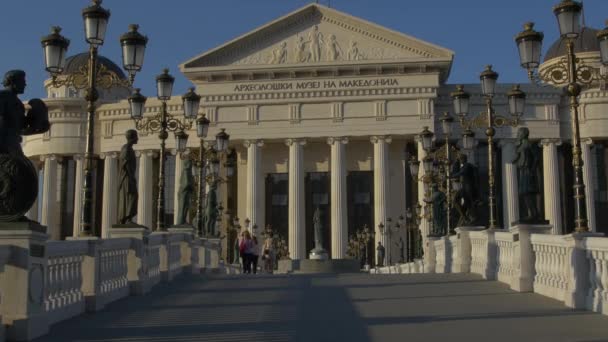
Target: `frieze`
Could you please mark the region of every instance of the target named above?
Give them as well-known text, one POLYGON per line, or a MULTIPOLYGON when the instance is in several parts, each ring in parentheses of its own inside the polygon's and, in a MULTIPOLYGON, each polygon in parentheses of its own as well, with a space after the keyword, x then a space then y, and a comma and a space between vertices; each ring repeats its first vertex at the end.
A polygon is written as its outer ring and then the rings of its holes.
POLYGON ((408 95, 412 95, 427 94, 434 97, 437 89, 433 87, 401 87, 399 88, 367 89, 320 90, 311 91, 276 92, 236 94, 224 94, 203 96, 204 103, 218 102, 253 101, 266 100, 283 100, 298 99, 332 97, 372 96, 408 95))

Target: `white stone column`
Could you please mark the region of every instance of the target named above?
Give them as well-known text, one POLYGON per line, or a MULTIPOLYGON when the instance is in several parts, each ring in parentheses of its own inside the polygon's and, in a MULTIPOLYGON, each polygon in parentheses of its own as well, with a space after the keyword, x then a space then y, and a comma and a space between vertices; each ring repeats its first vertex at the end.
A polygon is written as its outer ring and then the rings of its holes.
POLYGON ((288 241, 290 257, 295 260, 301 260, 306 258, 305 209, 304 168, 303 157, 303 147, 307 142, 302 139, 287 139, 286 143, 289 148, 289 181, 288 226, 289 234, 288 241))
POLYGON ((111 226, 117 223, 117 203, 118 197, 117 193, 118 189, 117 177, 118 179, 117 161, 118 153, 116 152, 102 153, 101 156, 104 160, 104 175, 103 190, 102 213, 101 221, 102 225, 101 230, 102 231, 101 236, 104 239, 109 238, 111 226))
POLYGON ((173 215, 174 220, 173 224, 176 225, 178 224, 179 200, 179 194, 180 178, 183 168, 183 161, 181 157, 181 153, 175 151, 171 152, 175 155, 175 163, 174 186, 174 194, 173 209, 174 217, 173 215))
POLYGON ((552 226, 552 234, 559 235, 563 234, 563 226, 561 212, 561 203, 559 163, 557 147, 561 144, 561 141, 557 139, 542 139, 541 143, 543 147, 543 171, 544 193, 544 202, 545 218, 552 226))
MULTIPOLYGON (((425 173, 423 165, 423 159, 428 155, 424 149, 421 141, 417 141, 417 158, 420 163, 419 168, 418 178, 421 180, 425 173)), ((420 221, 420 227, 424 250, 426 256, 426 247, 427 237, 430 232, 430 225, 428 221, 423 217, 420 221)), ((424 186, 422 181, 417 180, 418 186, 418 204, 422 206, 422 211, 424 214, 424 208, 425 204, 424 199, 424 186)))
POLYGON ((82 192, 84 172, 84 156, 80 154, 73 156, 75 163, 75 172, 74 195, 74 204, 73 231, 73 237, 78 237, 80 234, 80 224, 82 212, 82 192))
POLYGON ((149 151, 136 151, 136 155, 139 159, 138 180, 138 204, 137 223, 150 229, 152 229, 154 211, 153 208, 153 197, 155 184, 153 178, 153 158, 156 153, 153 151, 147 150, 149 151))
POLYGON ((511 139, 502 139, 499 143, 501 149, 502 169, 502 183, 503 187, 502 191, 503 201, 503 228, 508 230, 511 226, 511 223, 518 221, 520 217, 519 208, 519 201, 517 167, 512 162, 516 154, 516 149, 514 141, 511 139))
POLYGON ((264 144, 262 140, 246 140, 243 145, 247 148, 247 172, 246 205, 246 214, 250 221, 249 229, 251 230, 254 225, 263 230, 265 225, 264 221, 263 202, 264 200, 261 195, 263 192, 264 183, 262 179, 261 168, 261 148, 264 144))
POLYGON ((328 143, 331 147, 331 162, 330 166, 331 176, 331 241, 331 254, 333 259, 342 259, 346 257, 346 253, 348 242, 347 196, 346 189, 346 159, 345 146, 348 142, 348 138, 344 137, 340 137, 334 138, 328 138, 328 143))
POLYGON ((50 239, 57 240, 61 238, 61 232, 56 220, 57 216, 57 203, 56 199, 57 191, 57 164, 59 157, 55 155, 47 155, 43 157, 44 164, 43 189, 43 196, 41 206, 41 217, 40 221, 41 225, 47 226, 47 232, 50 236, 50 239))
MULTIPOLYGON (((29 219, 37 222, 40 220, 39 215, 39 204, 41 199, 40 196, 39 188, 36 190, 38 191, 36 199, 29 211, 28 210, 27 216, 29 219)), ((33 164, 36 170, 37 181, 39 181, 40 177, 39 178, 40 167, 38 162, 33 160, 32 159, 32 164, 33 164)))
POLYGON ((583 166, 583 179, 585 186, 586 205, 587 209, 588 228, 593 232, 597 232, 595 210, 595 190, 596 186, 595 182, 594 161, 593 155, 591 150, 593 143, 591 139, 583 139, 581 143, 583 166))
POLYGON ((389 172, 388 145, 391 141, 390 136, 372 136, 370 140, 374 145, 374 226, 376 246, 374 246, 374 252, 378 242, 381 242, 385 249, 385 254, 388 259, 388 252, 390 249, 386 242, 387 233, 381 234, 378 226, 381 222, 387 228, 387 211, 389 195, 389 172))

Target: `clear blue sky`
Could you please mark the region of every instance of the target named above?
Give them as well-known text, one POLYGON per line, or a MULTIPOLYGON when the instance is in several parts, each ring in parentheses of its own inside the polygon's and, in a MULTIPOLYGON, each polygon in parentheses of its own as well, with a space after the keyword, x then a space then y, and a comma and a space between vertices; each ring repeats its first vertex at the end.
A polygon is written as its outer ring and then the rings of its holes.
MULTIPOLYGON (((448 83, 478 83, 478 74, 486 64, 492 64, 500 74, 499 82, 526 82, 526 73, 519 67, 517 53, 513 38, 522 28, 523 23, 531 20, 537 23, 536 28, 545 33, 544 51, 557 38, 558 30, 551 8, 559 0, 459 0, 421 0, 417 1, 397 0, 331 0, 331 6, 339 10, 455 51, 455 61, 448 83)), ((178 71, 178 64, 311 2, 306 0, 105 0, 103 5, 112 11, 105 45, 101 47, 100 53, 120 64, 119 36, 126 31, 129 23, 140 23, 140 31, 150 37, 143 71, 137 76, 136 84, 147 95, 155 95, 154 76, 167 66, 178 79, 174 88, 176 94, 183 94, 190 84, 178 71)), ((63 34, 71 40, 69 55, 85 51, 81 10, 89 4, 89 0, 3 0, 0 16, 2 51, 0 61, 0 73, 16 68, 23 69, 28 73, 28 88, 23 98, 44 97, 42 81, 48 77, 44 69, 40 38, 48 33, 51 25, 60 25, 63 29, 63 34)), ((603 28, 608 15, 608 0, 584 0, 587 27, 603 28)))

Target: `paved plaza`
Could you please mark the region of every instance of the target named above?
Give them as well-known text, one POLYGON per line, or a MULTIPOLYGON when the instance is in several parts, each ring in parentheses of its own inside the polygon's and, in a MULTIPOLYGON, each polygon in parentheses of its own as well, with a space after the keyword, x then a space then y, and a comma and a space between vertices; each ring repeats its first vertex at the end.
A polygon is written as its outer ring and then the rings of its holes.
POLYGON ((127 298, 110 305, 103 311, 93 314, 87 314, 55 325, 48 336, 35 340, 39 342, 60 341, 100 342, 105 341, 127 342, 246 341, 362 341, 553 341, 608 341, 608 317, 586 311, 570 310, 557 301, 530 293, 516 293, 501 283, 483 280, 475 275, 461 274, 368 275, 363 274, 327 275, 187 276, 172 283, 160 285, 147 296, 127 298))

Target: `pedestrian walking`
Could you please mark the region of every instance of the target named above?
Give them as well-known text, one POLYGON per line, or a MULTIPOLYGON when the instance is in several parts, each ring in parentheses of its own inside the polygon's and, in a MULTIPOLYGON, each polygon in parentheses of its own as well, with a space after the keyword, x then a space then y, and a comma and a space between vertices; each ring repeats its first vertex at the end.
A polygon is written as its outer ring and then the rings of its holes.
POLYGON ((263 249, 263 256, 262 254, 263 266, 264 272, 267 273, 272 274, 274 269, 274 262, 275 254, 273 240, 273 234, 271 231, 268 236, 264 242, 263 249))
POLYGON ((243 231, 242 238, 240 242, 239 249, 241 255, 243 266, 243 274, 251 273, 251 262, 250 264, 251 256, 251 247, 252 243, 250 231, 243 231))
POLYGON ((257 236, 253 236, 252 240, 251 255, 251 261, 253 273, 256 274, 257 272, 258 262, 260 254, 260 247, 258 243, 257 236))

